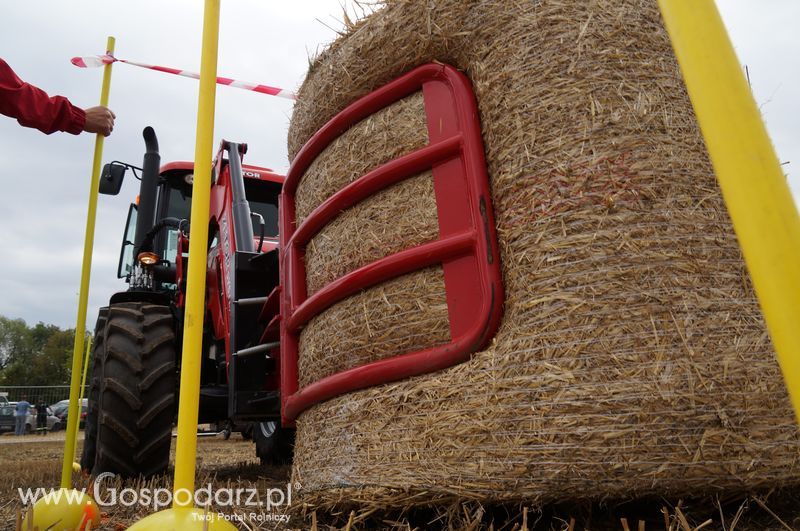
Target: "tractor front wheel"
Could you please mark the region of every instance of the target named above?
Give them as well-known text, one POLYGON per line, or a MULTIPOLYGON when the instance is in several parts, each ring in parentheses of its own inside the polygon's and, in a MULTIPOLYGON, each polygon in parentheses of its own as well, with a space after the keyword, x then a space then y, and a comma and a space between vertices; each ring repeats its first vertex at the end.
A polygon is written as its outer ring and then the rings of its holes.
MULTIPOLYGON (((104 350, 104 343, 105 329, 108 313, 108 308, 104 307, 99 310, 99 314, 96 322, 92 347, 91 370, 90 388, 89 392, 87 414, 85 425, 84 444, 80 464, 83 470, 90 472, 95 464, 97 428, 98 406, 98 397, 100 384, 102 377, 102 354, 104 350)), ((54 424, 53 431, 61 428, 61 422, 54 424)))
POLYGON ((112 472, 125 477, 150 476, 164 472, 168 468, 176 399, 176 352, 174 319, 169 307, 147 303, 119 303, 109 307, 102 354, 102 372, 97 396, 90 392, 90 400, 95 399, 97 412, 96 454, 93 473, 112 472))

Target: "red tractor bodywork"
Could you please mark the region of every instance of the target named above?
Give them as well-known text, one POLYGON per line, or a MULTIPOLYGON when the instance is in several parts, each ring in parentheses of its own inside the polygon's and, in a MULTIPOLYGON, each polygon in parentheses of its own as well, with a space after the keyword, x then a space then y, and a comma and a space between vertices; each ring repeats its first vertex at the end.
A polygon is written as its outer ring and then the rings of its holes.
MULTIPOLYGON (((214 338, 225 343, 226 361, 230 362, 231 351, 230 338, 231 304, 232 297, 231 290, 233 275, 231 268, 231 258, 237 250, 236 245, 235 226, 232 222, 232 207, 233 203, 230 168, 223 156, 221 149, 215 161, 214 172, 218 176, 212 184, 209 213, 211 226, 216 228, 220 236, 219 244, 210 247, 207 259, 207 280, 206 315, 213 330, 214 338)), ((281 185, 286 178, 267 168, 242 164, 242 174, 245 179, 267 181, 281 185)), ((184 281, 185 261, 189 256, 184 256, 188 251, 188 239, 182 234, 179 238, 178 255, 185 259, 178 262, 177 283, 184 281)), ((165 164, 161 169, 162 175, 168 172, 179 172, 189 175, 193 170, 193 162, 178 161, 165 164)), ((253 240, 257 247, 261 243, 261 252, 269 252, 278 248, 278 236, 265 236, 263 242, 257 235, 253 240)), ((184 292, 180 291, 178 307, 184 307, 184 292)))

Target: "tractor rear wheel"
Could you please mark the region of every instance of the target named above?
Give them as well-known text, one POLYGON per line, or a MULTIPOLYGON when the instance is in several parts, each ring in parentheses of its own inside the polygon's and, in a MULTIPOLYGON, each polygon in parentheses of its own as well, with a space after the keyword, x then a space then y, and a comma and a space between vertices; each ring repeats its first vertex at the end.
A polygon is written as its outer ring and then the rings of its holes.
POLYGON ((92 359, 90 385, 88 396, 88 405, 85 425, 84 442, 80 465, 83 470, 90 472, 94 466, 96 453, 98 402, 99 389, 102 376, 102 361, 104 346, 105 329, 108 313, 108 307, 104 307, 99 310, 99 314, 96 322, 92 347, 92 359))
POLYGON ((105 336, 101 379, 97 400, 98 405, 96 455, 93 473, 113 472, 125 477, 150 476, 164 472, 168 468, 176 399, 176 355, 174 319, 169 307, 147 303, 119 303, 109 307, 105 336))
POLYGON ((267 422, 257 422, 253 424, 252 431, 252 436, 256 446, 256 453, 263 465, 277 465, 290 464, 292 461, 295 437, 295 430, 281 427, 279 422, 269 421, 267 422))

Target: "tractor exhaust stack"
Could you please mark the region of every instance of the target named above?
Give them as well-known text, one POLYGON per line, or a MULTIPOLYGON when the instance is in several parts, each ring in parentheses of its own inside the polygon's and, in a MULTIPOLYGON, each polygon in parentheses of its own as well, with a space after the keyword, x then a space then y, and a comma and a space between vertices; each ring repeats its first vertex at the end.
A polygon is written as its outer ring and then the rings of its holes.
POLYGON ((147 233, 153 228, 155 221, 156 201, 160 167, 160 157, 157 137, 153 128, 148 126, 143 131, 146 149, 143 161, 143 166, 139 197, 138 214, 136 226, 134 249, 139 249, 147 233))

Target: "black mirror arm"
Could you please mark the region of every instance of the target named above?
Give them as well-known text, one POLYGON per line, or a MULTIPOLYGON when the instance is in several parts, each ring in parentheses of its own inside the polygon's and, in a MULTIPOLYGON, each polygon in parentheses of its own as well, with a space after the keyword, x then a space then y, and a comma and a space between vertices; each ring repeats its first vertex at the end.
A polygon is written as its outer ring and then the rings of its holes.
POLYGON ((265 237, 265 221, 262 215, 256 212, 251 211, 250 216, 259 219, 260 229, 260 236, 257 251, 259 253, 263 252, 262 251, 263 242, 265 237))
POLYGON ((141 168, 125 162, 114 160, 107 164, 110 165, 114 165, 123 166, 131 170, 133 174, 136 179, 141 181, 141 176, 137 174, 137 170, 140 172, 144 170, 141 168))

